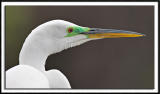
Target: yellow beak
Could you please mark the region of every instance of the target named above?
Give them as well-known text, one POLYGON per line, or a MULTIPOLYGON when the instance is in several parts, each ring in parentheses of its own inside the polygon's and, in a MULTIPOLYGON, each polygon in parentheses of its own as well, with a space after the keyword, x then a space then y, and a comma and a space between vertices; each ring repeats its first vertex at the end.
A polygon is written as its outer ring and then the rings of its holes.
POLYGON ((122 33, 104 33, 102 34, 90 34, 89 33, 88 38, 115 38, 128 37, 140 37, 145 35, 136 34, 132 34, 122 33))
POLYGON ((104 29, 94 28, 90 28, 89 31, 81 33, 83 34, 87 34, 88 38, 114 38, 129 37, 141 37, 145 35, 140 33, 135 32, 122 30, 108 29, 104 29))

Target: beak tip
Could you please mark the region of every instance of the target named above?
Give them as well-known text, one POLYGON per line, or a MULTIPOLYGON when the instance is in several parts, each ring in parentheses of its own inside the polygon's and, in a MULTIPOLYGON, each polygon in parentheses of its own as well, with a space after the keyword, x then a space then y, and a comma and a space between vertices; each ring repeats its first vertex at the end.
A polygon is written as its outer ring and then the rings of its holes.
POLYGON ((145 34, 141 34, 142 37, 147 35, 145 34))

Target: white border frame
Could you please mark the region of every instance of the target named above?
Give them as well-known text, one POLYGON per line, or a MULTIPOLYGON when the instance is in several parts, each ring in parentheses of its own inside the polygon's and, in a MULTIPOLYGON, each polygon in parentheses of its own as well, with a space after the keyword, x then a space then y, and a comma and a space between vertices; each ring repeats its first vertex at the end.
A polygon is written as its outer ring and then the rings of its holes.
POLYGON ((21 92, 35 93, 42 92, 52 93, 54 92, 59 93, 65 92, 67 93, 72 92, 79 93, 77 92, 86 93, 92 92, 97 93, 130 93, 128 92, 133 93, 147 92, 149 93, 158 92, 158 2, 2 2, 1 5, 1 25, 1 44, 2 42, 1 49, 1 85, 2 92, 18 92, 16 93, 21 92), (19 6, 65 6, 94 6, 92 5, 97 6, 95 5, 100 6, 154 6, 154 24, 155 22, 154 29, 155 30, 154 37, 154 53, 155 57, 154 58, 154 87, 156 87, 152 90, 153 89, 125 89, 127 90, 123 89, 95 89, 97 90, 91 89, 57 89, 53 90, 45 89, 39 90, 41 89, 29 90, 11 90, 13 89, 8 90, 4 88, 4 75, 5 69, 4 71, 5 63, 5 37, 4 32, 5 28, 5 7, 6 5, 19 6))

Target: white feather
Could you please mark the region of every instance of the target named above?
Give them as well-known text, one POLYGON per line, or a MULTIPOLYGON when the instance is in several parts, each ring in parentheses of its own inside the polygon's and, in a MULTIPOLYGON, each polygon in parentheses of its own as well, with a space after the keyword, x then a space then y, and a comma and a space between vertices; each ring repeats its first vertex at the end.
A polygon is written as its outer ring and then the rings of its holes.
POLYGON ((67 35, 66 29, 70 26, 79 26, 72 23, 66 21, 60 20, 54 20, 43 24, 34 29, 29 35, 26 39, 23 45, 22 49, 20 53, 19 60, 20 65, 18 65, 10 69, 6 72, 6 83, 7 83, 6 87, 9 88, 71 88, 70 84, 68 80, 60 71, 56 70, 45 71, 45 63, 48 56, 55 53, 60 52, 66 49, 77 46, 86 42, 90 40, 88 39, 87 39, 85 35, 79 35, 71 37, 63 37, 67 35))

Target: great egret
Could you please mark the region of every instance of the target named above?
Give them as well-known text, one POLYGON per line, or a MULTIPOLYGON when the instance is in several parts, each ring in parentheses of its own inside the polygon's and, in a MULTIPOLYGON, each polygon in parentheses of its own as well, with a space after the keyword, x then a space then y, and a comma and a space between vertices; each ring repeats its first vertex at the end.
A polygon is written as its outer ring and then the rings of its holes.
POLYGON ((131 37, 139 37, 144 35, 139 33, 134 32, 121 30, 107 29, 93 28, 83 27, 64 20, 53 20, 48 22, 47 22, 39 26, 32 31, 26 39, 21 50, 19 58, 19 65, 16 66, 10 69, 6 72, 6 88, 71 88, 70 84, 68 80, 60 71, 55 69, 47 71, 45 71, 45 62, 48 56, 55 53, 61 52, 62 50, 70 48, 84 43, 91 40, 106 38, 110 38, 131 37))

